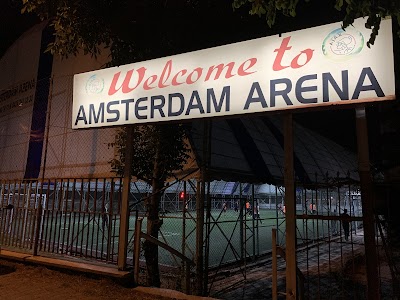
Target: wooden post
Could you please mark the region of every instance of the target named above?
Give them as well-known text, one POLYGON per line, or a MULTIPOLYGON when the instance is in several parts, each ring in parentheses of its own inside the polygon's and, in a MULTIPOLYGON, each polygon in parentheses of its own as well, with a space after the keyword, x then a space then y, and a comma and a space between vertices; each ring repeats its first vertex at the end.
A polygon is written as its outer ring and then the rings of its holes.
POLYGON ((143 218, 138 218, 136 221, 135 231, 134 246, 134 280, 135 286, 139 284, 139 273, 140 267, 139 269, 140 249, 140 243, 141 239, 140 236, 142 225, 143 218))
POLYGON ((293 135, 292 118, 292 113, 284 114, 284 182, 285 186, 286 226, 286 299, 296 299, 296 237, 295 200, 294 177, 293 135))
POLYGON ((364 237, 367 275, 367 295, 369 300, 376 300, 380 299, 379 286, 379 280, 375 279, 378 273, 377 255, 375 239, 374 201, 374 197, 372 185, 372 180, 370 170, 368 134, 365 106, 360 108, 356 108, 356 123, 357 137, 358 159, 359 174, 360 178, 361 195, 363 218, 364 237))
POLYGON ((277 274, 277 252, 276 248, 277 244, 277 230, 278 229, 274 228, 272 230, 272 298, 273 300, 277 300, 277 279, 278 281, 277 274))
POLYGON ((126 270, 127 247, 128 241, 129 219, 129 195, 130 191, 131 171, 131 167, 133 159, 133 148, 134 146, 132 142, 133 138, 134 130, 134 125, 127 125, 127 138, 125 152, 125 164, 123 182, 120 218, 119 242, 118 251, 118 270, 126 270))

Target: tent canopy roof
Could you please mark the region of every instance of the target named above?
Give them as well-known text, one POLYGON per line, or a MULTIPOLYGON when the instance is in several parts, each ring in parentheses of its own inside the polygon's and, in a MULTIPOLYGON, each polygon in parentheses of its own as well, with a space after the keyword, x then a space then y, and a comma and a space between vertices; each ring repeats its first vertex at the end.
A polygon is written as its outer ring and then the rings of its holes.
MULTIPOLYGON (((284 147, 283 118, 277 114, 273 116, 254 116, 213 120, 209 121, 210 126, 208 130, 210 137, 210 156, 206 176, 209 181, 215 180, 234 181, 253 183, 265 183, 277 185, 283 184, 284 178, 284 147)), ((332 179, 343 178, 358 181, 357 156, 343 147, 313 131, 302 126, 294 121, 293 124, 295 180, 299 183, 306 186, 318 183, 326 183, 332 179)), ((199 168, 205 162, 203 149, 207 143, 204 139, 208 136, 204 119, 193 121, 190 126, 190 142, 199 168)))

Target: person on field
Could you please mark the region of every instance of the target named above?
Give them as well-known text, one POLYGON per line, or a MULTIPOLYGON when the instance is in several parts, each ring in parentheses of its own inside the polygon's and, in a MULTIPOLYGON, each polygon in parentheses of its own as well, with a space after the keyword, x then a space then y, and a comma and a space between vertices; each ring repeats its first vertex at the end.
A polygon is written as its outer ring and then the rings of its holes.
POLYGON ((251 206, 249 201, 246 201, 245 207, 246 205, 246 210, 247 214, 251 215, 252 214, 251 210, 251 206))
POLYGON ((255 203, 254 208, 254 212, 253 217, 254 219, 258 219, 260 222, 261 224, 262 222, 262 221, 260 217, 260 208, 258 203, 255 203))
POLYGON ((222 209, 224 213, 227 211, 227 203, 225 202, 223 202, 222 209))
POLYGON ((350 222, 347 218, 351 217, 347 214, 347 209, 344 209, 343 213, 341 214, 342 220, 342 225, 345 236, 345 240, 348 241, 349 235, 350 226, 350 222))
POLYGON ((309 206, 310 213, 312 214, 316 214, 317 211, 315 203, 314 205, 312 202, 309 206))
POLYGON ((109 221, 108 208, 109 210, 109 204, 107 204, 109 203, 105 204, 104 209, 102 216, 102 225, 103 231, 106 229, 108 229, 109 221))

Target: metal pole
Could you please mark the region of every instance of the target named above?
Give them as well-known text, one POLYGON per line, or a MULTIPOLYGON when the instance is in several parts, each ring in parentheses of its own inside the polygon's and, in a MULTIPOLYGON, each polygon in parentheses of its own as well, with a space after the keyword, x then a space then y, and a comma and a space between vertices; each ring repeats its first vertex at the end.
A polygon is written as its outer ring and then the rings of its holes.
POLYGON ((134 280, 135 286, 139 284, 139 269, 140 247, 140 236, 142 225, 143 218, 139 218, 137 219, 136 220, 135 232, 134 247, 134 280))
POLYGON ((294 177, 293 139, 293 126, 292 113, 284 114, 284 174, 285 194, 286 216, 286 299, 296 299, 296 234, 295 211, 295 200, 294 177))
POLYGON ((277 244, 277 230, 278 229, 274 228, 272 230, 272 298, 273 300, 277 300, 278 299, 277 296, 277 248, 276 250, 277 244))
POLYGON ((28 211, 29 206, 30 202, 31 187, 31 183, 28 183, 28 187, 25 198, 24 205, 24 219, 23 224, 22 239, 22 243, 24 246, 25 242, 25 237, 27 225, 28 211))
MULTIPOLYGON (((185 255, 186 245, 186 215, 187 195, 187 188, 186 181, 184 181, 183 184, 184 188, 183 189, 184 196, 183 201, 183 206, 182 213, 183 211, 182 226, 182 236, 181 251, 183 255, 185 255)), ((190 265, 186 264, 184 260, 182 260, 182 271, 185 270, 185 264, 186 266, 186 271, 184 276, 185 278, 185 291, 188 295, 189 294, 187 281, 188 283, 189 281, 189 288, 190 286, 190 265), (189 278, 186 277, 189 276, 189 278)))
POLYGON ((254 195, 254 185, 252 185, 252 240, 253 254, 253 258, 254 260, 256 255, 255 252, 255 224, 255 214, 257 209, 254 195))
POLYGON ((205 243, 204 263, 204 291, 207 291, 206 296, 208 293, 208 275, 209 261, 209 257, 211 233, 211 206, 210 187, 210 183, 207 179, 207 183, 204 183, 205 193, 204 191, 205 196, 206 208, 205 206, 206 214, 206 229, 207 235, 205 240, 206 244, 205 243))
POLYGON ((203 181, 205 190, 204 191, 204 198, 206 201, 206 217, 207 215, 206 221, 207 235, 205 253, 204 278, 204 289, 203 295, 208 295, 208 289, 209 255, 210 248, 211 228, 211 207, 210 186, 210 182, 208 176, 208 170, 210 166, 211 160, 211 149, 212 127, 212 122, 209 120, 207 120, 205 129, 206 137, 203 151, 204 151, 203 181))
MULTIPOLYGON (((239 209, 240 231, 240 258, 243 263, 244 259, 244 235, 244 219, 243 210, 246 209, 245 206, 245 204, 242 198, 242 185, 243 184, 239 183, 239 209)), ((244 215, 245 214, 248 212, 244 211, 244 215)))
MULTIPOLYGON (((257 252, 257 256, 261 255, 260 254, 260 248, 259 231, 259 222, 261 222, 261 220, 259 208, 259 199, 257 199, 256 202, 257 206, 256 209, 257 215, 257 219, 256 226, 257 224, 256 231, 256 238, 257 252)), ((255 191, 254 184, 252 184, 252 189, 253 199, 255 196, 255 191)))
POLYGON ((185 293, 189 295, 191 294, 190 277, 190 271, 191 267, 189 263, 188 262, 184 262, 185 272, 185 293))
POLYGON ((361 195, 363 219, 364 236, 367 276, 367 295, 370 300, 376 300, 380 299, 379 286, 379 280, 375 280, 378 273, 377 256, 375 237, 374 203, 374 197, 372 185, 372 179, 370 171, 368 136, 367 124, 365 107, 356 108, 356 125, 357 135, 358 157, 358 162, 361 190, 361 195))
POLYGON ((134 146, 132 141, 134 132, 134 125, 127 125, 127 136, 125 152, 125 162, 123 182, 122 196, 120 216, 119 245, 118 243, 118 270, 126 270, 127 247, 128 241, 129 217, 129 203, 130 183, 132 174, 131 169, 133 158, 133 150, 134 146))
MULTIPOLYGON (((43 192, 43 184, 45 176, 45 172, 47 160, 48 142, 49 136, 50 118, 51 114, 52 94, 53 82, 53 78, 50 79, 49 97, 49 101, 47 114, 46 127, 46 137, 43 162, 42 177, 41 181, 42 189, 41 189, 43 192)), ((39 241, 41 230, 40 231, 42 224, 43 217, 42 219, 43 210, 42 197, 39 197, 39 201, 37 209, 36 222, 36 227, 34 243, 33 248, 33 256, 37 256, 38 254, 38 249, 39 241)), ((48 190, 49 188, 49 184, 47 188, 48 190)))
MULTIPOLYGON (((279 218, 278 207, 279 209, 278 202, 278 189, 276 185, 275 187, 275 203, 276 219, 276 223, 277 233, 276 237, 279 242, 279 218)), ((281 209, 283 209, 282 204, 280 204, 281 209)))
POLYGON ((196 209, 196 216, 197 220, 196 225, 196 295, 202 295, 203 285, 203 241, 204 233, 203 235, 204 219, 204 203, 203 192, 201 189, 202 186, 200 181, 197 181, 196 209))
MULTIPOLYGON (((209 119, 203 122, 203 150, 202 148, 203 159, 201 167, 201 189, 199 184, 199 192, 197 199, 197 206, 196 247, 196 265, 197 267, 196 272, 197 278, 196 282, 197 286, 197 295, 204 295, 207 290, 207 280, 205 277, 208 275, 205 269, 204 254, 204 208, 206 197, 208 197, 208 191, 206 191, 206 180, 208 180, 208 170, 210 158, 210 145, 211 141, 210 138, 211 134, 210 130, 211 128, 209 119)), ((210 232, 207 232, 206 238, 209 239, 210 232)))

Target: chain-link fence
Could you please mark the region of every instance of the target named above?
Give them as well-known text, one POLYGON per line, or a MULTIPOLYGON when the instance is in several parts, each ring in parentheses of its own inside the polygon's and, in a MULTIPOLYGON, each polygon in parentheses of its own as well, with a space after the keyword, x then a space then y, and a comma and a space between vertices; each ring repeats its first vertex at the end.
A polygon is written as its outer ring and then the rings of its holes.
POLYGON ((109 162, 114 156, 114 148, 109 146, 115 141, 115 128, 102 128, 83 130, 72 130, 72 98, 73 76, 61 76, 34 82, 29 81, 19 83, 0 93, 2 98, 0 105, 0 179, 16 179, 96 177, 113 176, 109 162), (48 88, 39 88, 46 85, 48 88))

